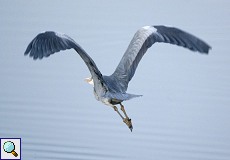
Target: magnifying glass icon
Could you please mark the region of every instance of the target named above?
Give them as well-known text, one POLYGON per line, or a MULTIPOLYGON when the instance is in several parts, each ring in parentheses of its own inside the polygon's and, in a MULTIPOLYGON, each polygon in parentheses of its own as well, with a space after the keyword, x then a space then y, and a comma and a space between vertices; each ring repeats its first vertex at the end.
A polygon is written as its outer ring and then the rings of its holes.
POLYGON ((3 145, 3 147, 4 151, 8 153, 12 153, 16 158, 18 155, 15 150, 15 146, 13 142, 11 141, 6 141, 3 145))

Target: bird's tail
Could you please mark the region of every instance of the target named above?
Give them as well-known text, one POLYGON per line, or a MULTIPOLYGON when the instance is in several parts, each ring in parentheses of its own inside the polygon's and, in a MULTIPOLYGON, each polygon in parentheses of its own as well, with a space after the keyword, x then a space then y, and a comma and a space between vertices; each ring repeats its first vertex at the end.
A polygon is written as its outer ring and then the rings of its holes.
POLYGON ((129 100, 133 98, 141 97, 143 95, 137 95, 133 94, 125 93, 123 99, 124 101, 129 100))
POLYGON ((122 102, 123 101, 130 100, 130 99, 142 96, 143 95, 138 95, 126 93, 117 93, 109 94, 107 93, 106 97, 117 100, 118 101, 122 102))

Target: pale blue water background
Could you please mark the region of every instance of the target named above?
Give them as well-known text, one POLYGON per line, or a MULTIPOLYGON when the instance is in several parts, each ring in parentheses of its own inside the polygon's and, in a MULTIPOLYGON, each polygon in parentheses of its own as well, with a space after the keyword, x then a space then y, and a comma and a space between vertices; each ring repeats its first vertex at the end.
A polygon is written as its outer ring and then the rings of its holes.
POLYGON ((64 159, 69 160, 122 159, 187 160, 230 160, 230 37, 230 0, 199 0, 187 1, 181 0, 167 1, 163 0, 135 1, 33 1, 20 1, 0 0, 0 7, 0 103, 0 137, 22 137, 22 160, 41 160, 64 159), (203 39, 213 47, 208 56, 191 52, 182 48, 164 44, 154 45, 143 58, 131 83, 128 92, 136 94, 143 94, 143 97, 124 102, 127 111, 133 122, 134 128, 132 134, 123 123, 118 115, 110 108, 95 100, 90 86, 83 81, 84 78, 90 76, 89 71, 79 56, 72 50, 59 53, 41 61, 34 61, 23 54, 29 42, 40 32, 50 30, 66 33, 78 42, 89 54, 95 61, 102 73, 108 75, 113 72, 137 29, 143 26, 161 24, 175 26, 187 31, 203 39))

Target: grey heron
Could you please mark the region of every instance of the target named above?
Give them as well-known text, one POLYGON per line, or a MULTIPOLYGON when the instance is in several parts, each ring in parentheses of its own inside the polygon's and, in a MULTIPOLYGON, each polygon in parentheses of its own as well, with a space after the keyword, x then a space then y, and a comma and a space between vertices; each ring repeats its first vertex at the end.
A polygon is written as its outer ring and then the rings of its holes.
POLYGON ((197 51, 204 54, 208 54, 209 50, 211 47, 206 43, 200 39, 191 34, 177 28, 160 25, 155 26, 145 26, 139 29, 135 34, 123 56, 116 69, 110 76, 102 75, 92 58, 88 55, 84 49, 70 37, 68 35, 55 32, 51 31, 47 31, 39 34, 30 42, 24 54, 28 55, 34 59, 41 59, 44 57, 48 57, 53 54, 62 50, 73 49, 79 54, 87 66, 91 74, 91 77, 86 79, 87 83, 93 84, 94 94, 96 99, 107 105, 112 107, 119 115, 123 121, 129 128, 132 131, 133 128, 131 120, 127 114, 123 105, 122 102, 142 95, 131 94, 126 92, 130 81, 134 75, 137 67, 141 59, 149 48, 155 43, 158 42, 168 43, 184 47, 189 49, 193 51, 197 51), (120 105, 123 116, 119 111, 116 105, 120 105))

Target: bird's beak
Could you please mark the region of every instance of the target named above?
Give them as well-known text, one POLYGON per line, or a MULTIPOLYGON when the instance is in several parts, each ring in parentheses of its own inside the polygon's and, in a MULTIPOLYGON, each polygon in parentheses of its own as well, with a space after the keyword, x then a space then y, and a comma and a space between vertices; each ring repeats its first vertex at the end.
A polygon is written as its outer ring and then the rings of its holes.
POLYGON ((88 78, 85 78, 84 81, 92 85, 94 85, 94 83, 92 77, 88 78))

